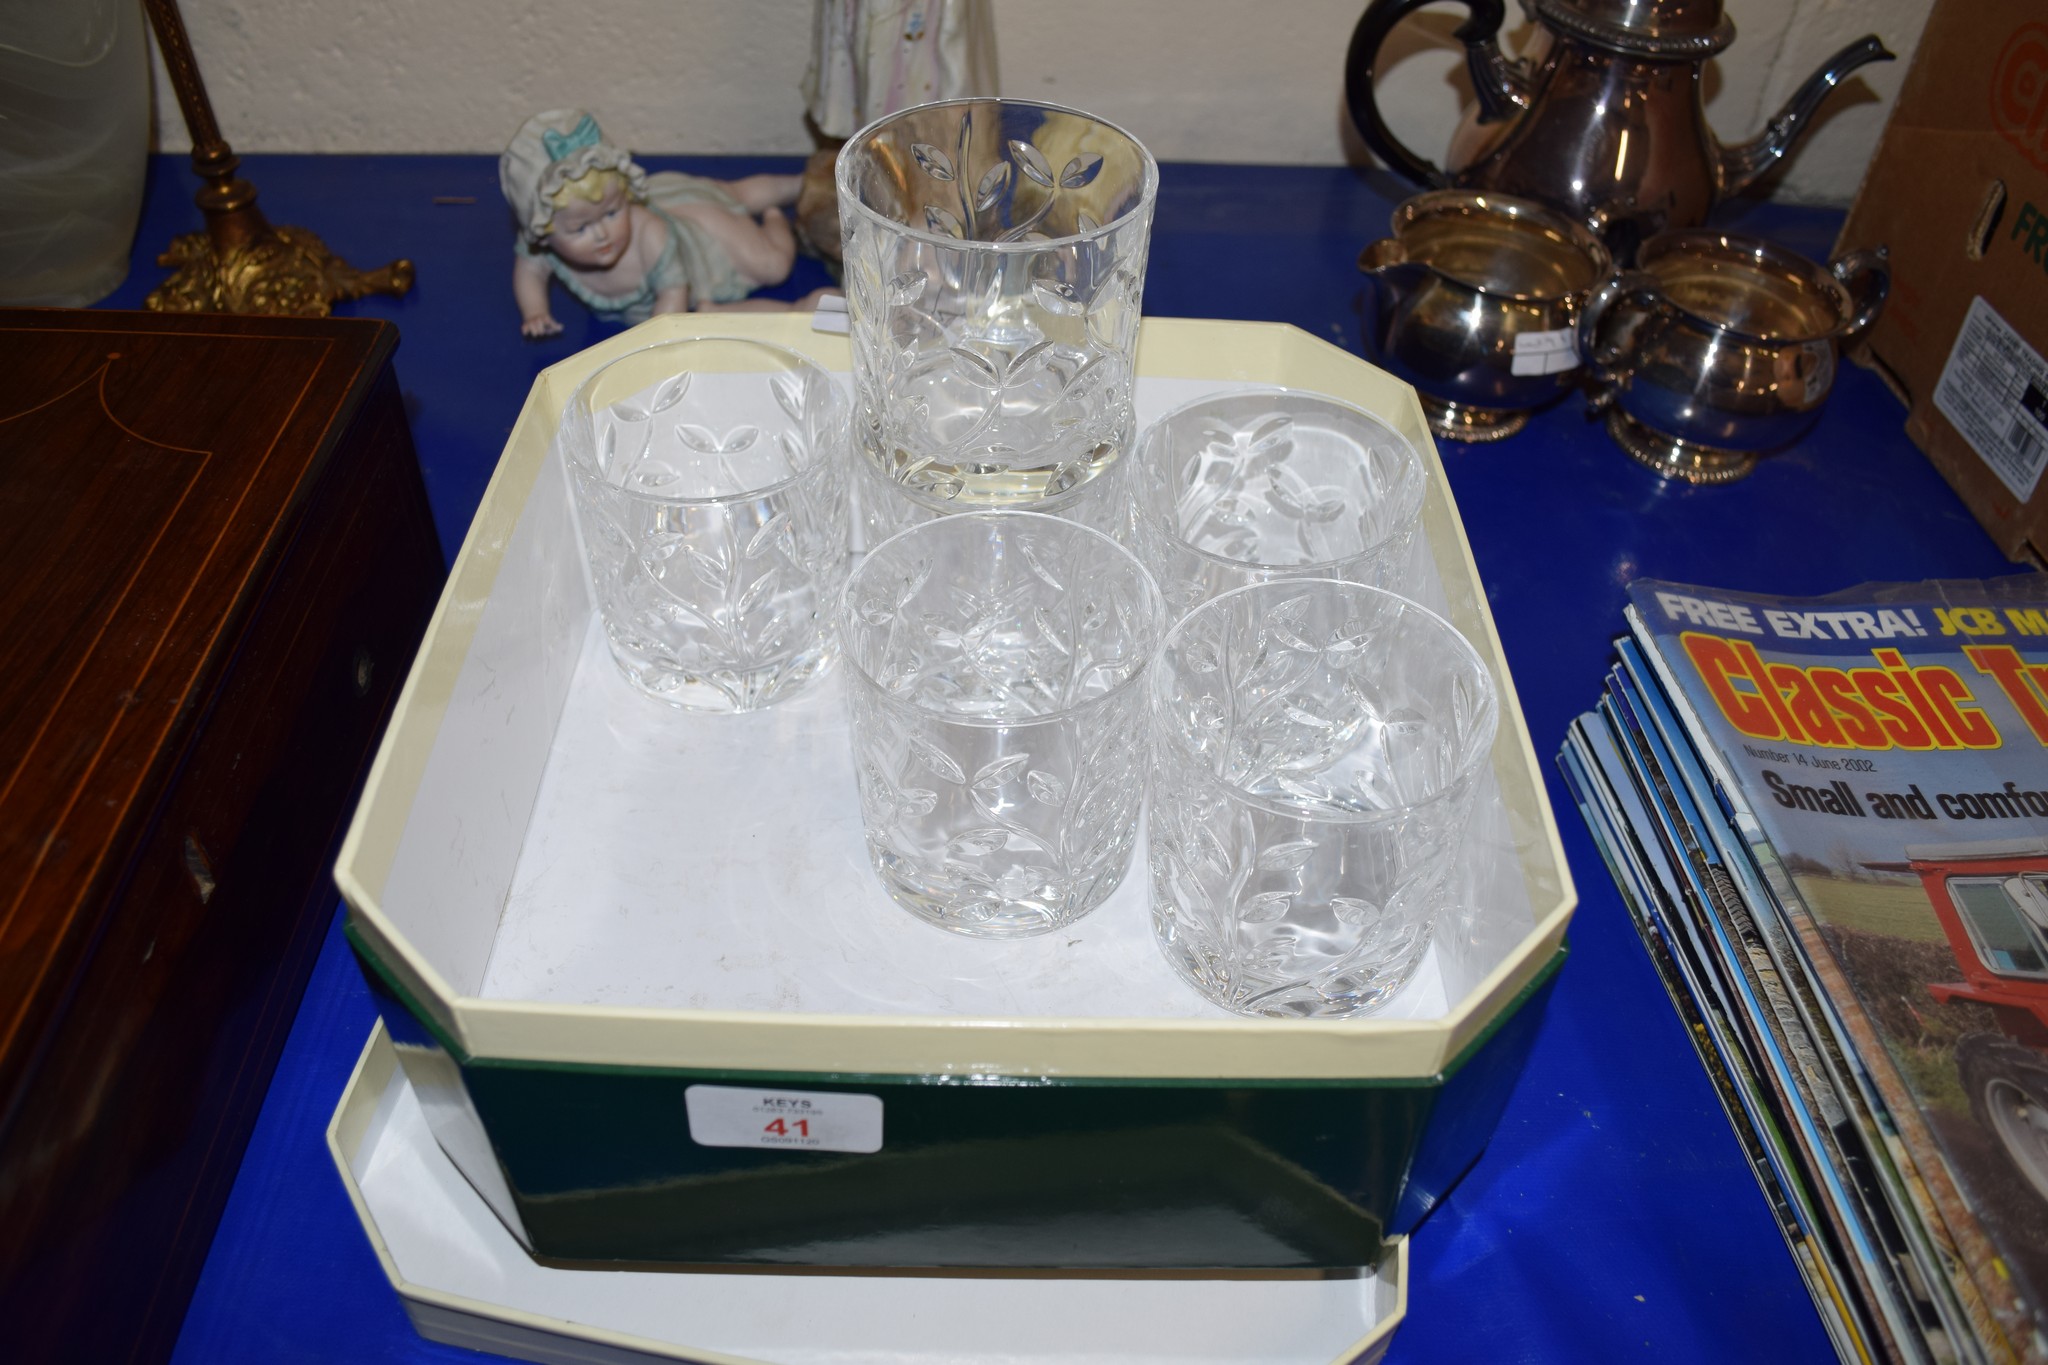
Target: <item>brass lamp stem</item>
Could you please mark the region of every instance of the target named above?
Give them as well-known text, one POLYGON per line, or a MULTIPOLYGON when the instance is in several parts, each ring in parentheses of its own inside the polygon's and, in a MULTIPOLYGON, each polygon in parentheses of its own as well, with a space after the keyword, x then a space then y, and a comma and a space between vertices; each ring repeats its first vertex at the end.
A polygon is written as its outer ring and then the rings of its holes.
POLYGON ((261 236, 268 226, 254 206, 257 196, 254 186, 235 175, 240 161, 220 132, 190 45, 189 37, 175 0, 144 0, 184 121, 193 142, 191 158, 194 171, 207 183, 197 195, 197 204, 207 213, 210 230, 225 244, 245 244, 261 236))
POLYGON ((378 293, 403 296, 415 276, 411 261, 401 259, 374 271, 358 271, 332 254, 313 232, 294 227, 272 227, 257 206, 256 187, 238 175, 239 159, 221 134, 176 0, 144 0, 192 144, 193 171, 205 182, 194 198, 206 218, 207 232, 178 236, 158 259, 160 266, 175 267, 173 276, 146 298, 146 307, 159 311, 203 311, 326 316, 333 301, 378 293))

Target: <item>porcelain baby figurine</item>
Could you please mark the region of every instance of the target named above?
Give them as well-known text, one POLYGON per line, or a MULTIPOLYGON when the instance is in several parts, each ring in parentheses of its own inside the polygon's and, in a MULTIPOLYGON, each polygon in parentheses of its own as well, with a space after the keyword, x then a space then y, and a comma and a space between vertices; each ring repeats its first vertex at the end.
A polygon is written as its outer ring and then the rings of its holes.
POLYGON ((525 121, 500 160, 501 187, 518 220, 519 238, 512 284, 524 336, 538 338, 562 331, 549 306, 549 280, 553 276, 598 316, 633 324, 662 313, 714 309, 788 310, 815 306, 815 297, 794 304, 745 297, 756 288, 782 283, 792 268, 796 240, 781 207, 794 202, 802 182, 799 175, 756 175, 728 183, 672 172, 646 173, 626 152, 608 143, 591 114, 573 109, 545 112, 525 121))

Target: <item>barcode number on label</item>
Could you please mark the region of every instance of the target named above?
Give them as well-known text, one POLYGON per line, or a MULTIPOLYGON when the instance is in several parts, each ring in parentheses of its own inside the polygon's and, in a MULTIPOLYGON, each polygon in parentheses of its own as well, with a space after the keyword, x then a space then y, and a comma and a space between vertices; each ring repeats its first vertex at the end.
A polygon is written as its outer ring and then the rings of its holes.
POLYGON ((2048 363, 1980 297, 1974 298, 1935 390, 1935 405, 2018 501, 2030 498, 2048 461, 2048 363))
POLYGON ((699 1084, 687 1087, 685 1097, 690 1137, 698 1145, 864 1153, 880 1151, 883 1139, 883 1104, 880 1096, 829 1092, 771 1090, 699 1084))

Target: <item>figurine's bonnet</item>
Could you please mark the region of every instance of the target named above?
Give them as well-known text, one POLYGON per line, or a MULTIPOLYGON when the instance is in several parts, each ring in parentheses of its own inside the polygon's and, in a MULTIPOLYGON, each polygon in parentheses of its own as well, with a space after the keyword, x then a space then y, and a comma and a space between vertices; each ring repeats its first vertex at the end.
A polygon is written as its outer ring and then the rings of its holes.
POLYGON ((624 151, 606 142, 595 119, 582 109, 550 110, 526 120, 500 158, 501 191, 518 218, 522 238, 529 248, 536 248, 545 237, 556 206, 552 200, 558 190, 595 169, 617 170, 626 177, 630 193, 637 199, 644 198, 646 172, 624 151))

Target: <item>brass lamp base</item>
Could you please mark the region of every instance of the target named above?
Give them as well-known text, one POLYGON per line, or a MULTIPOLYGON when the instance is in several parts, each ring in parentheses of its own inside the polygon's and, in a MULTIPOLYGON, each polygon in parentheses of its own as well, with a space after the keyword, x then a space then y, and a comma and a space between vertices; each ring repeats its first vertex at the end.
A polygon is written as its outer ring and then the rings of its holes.
POLYGON ((179 235, 158 258, 158 265, 175 268, 172 276, 146 297, 145 306, 152 311, 327 316, 333 303, 380 293, 399 298, 410 289, 415 275, 412 262, 401 258, 375 270, 359 271, 332 253, 310 229, 267 226, 251 240, 222 248, 210 231, 179 235))
POLYGON ((1606 424, 1609 434, 1631 458, 1662 475, 1698 485, 1720 485, 1738 480, 1753 472, 1759 458, 1757 453, 1721 450, 1658 433, 1636 421, 1617 407, 1608 409, 1606 424))

